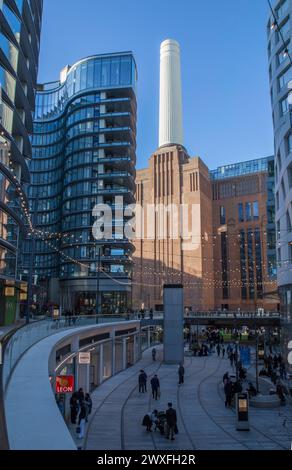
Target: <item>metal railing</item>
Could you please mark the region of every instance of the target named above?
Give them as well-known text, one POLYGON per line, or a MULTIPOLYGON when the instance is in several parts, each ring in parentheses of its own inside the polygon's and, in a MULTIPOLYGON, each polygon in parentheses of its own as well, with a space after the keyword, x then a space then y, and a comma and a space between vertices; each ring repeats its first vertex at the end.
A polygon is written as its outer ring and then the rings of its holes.
POLYGON ((279 312, 246 312, 230 311, 226 312, 218 311, 200 311, 196 312, 189 312, 185 314, 185 318, 217 318, 228 319, 235 318, 239 319, 243 318, 244 319, 249 318, 253 319, 262 318, 280 318, 281 316, 279 312))
POLYGON ((91 316, 76 316, 52 318, 45 318, 30 323, 15 331, 7 343, 5 349, 3 356, 2 379, 2 389, 5 393, 12 373, 17 363, 24 353, 32 346, 41 340, 64 329, 68 329, 105 323, 126 321, 127 317, 123 315, 93 315, 91 316))
MULTIPOLYGON (((262 318, 273 319, 277 319, 281 318, 281 314, 278 312, 265 312, 261 313, 255 312, 246 312, 230 311, 226 312, 220 311, 191 311, 183 314, 185 319, 192 318, 199 318, 232 319, 258 319, 262 318)), ((164 311, 154 311, 152 314, 148 311, 144 313, 138 312, 133 313, 135 314, 129 314, 134 318, 139 320, 142 319, 163 319, 164 315, 164 311)))

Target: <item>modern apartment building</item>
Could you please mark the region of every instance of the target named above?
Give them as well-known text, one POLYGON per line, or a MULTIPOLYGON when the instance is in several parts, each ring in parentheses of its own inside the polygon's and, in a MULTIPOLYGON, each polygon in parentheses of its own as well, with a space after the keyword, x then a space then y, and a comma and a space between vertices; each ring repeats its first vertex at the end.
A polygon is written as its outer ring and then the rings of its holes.
POLYGON ((262 308, 269 310, 278 311, 278 297, 276 277, 277 270, 276 261, 275 206, 274 189, 275 184, 274 175, 274 156, 223 166, 210 172, 212 187, 213 258, 215 309, 222 309, 237 310, 240 306, 242 310, 252 311, 262 308))
POLYGON ((30 180, 28 168, 28 162, 31 157, 31 144, 29 136, 33 130, 33 123, 32 114, 35 104, 35 92, 37 77, 42 10, 43 6, 42 0, 0 0, 0 77, 1 93, 0 116, 0 243, 0 325, 13 322, 17 318, 19 301, 22 290, 24 294, 28 286, 22 285, 20 277, 20 268, 19 243, 25 232, 27 202, 25 193, 30 180))
POLYGON ((291 316, 292 312, 292 199, 292 144, 291 111, 288 101, 289 83, 292 79, 291 45, 292 27, 292 0, 281 0, 274 3, 273 8, 274 14, 270 16, 267 27, 268 45, 269 71, 272 110, 274 129, 275 153, 276 204, 277 261, 278 265, 278 281, 281 304, 281 310, 285 316, 291 316))
MULTIPOLYGON (((92 313, 101 310, 105 313, 127 310, 131 303, 132 252, 134 247, 123 231, 125 206, 134 202, 135 186, 136 142, 136 88, 137 72, 132 52, 99 55, 83 59, 73 65, 62 70, 59 81, 38 86, 33 139, 33 157, 30 167, 32 179, 29 196, 33 221, 38 231, 35 241, 35 273, 39 287, 38 298, 40 303, 48 305, 57 304, 81 313, 92 313), (97 241, 92 234, 92 228, 96 220, 92 212, 97 203, 109 206, 113 210, 112 237, 107 234, 97 241)), ((26 265, 30 263, 29 242, 25 258, 26 265)))

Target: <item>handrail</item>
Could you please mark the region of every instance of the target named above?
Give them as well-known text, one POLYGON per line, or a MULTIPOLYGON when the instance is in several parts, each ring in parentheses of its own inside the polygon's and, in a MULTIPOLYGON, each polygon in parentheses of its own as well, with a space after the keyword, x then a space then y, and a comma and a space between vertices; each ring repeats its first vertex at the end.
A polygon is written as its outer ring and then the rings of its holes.
POLYGON ((0 373, 0 450, 9 450, 9 444, 8 433, 7 429, 5 412, 4 399, 4 385, 3 380, 4 358, 5 352, 7 345, 14 334, 25 325, 22 325, 11 330, 2 337, 0 342, 1 344, 1 348, 0 373))
POLYGON ((55 318, 50 317, 46 317, 38 321, 25 325, 20 329, 16 329, 7 342, 3 356, 2 379, 2 389, 5 394, 12 373, 19 360, 28 349, 39 341, 63 329, 68 329, 83 326, 88 326, 103 323, 126 321, 128 318, 122 315, 93 315, 89 316, 63 316, 55 318))

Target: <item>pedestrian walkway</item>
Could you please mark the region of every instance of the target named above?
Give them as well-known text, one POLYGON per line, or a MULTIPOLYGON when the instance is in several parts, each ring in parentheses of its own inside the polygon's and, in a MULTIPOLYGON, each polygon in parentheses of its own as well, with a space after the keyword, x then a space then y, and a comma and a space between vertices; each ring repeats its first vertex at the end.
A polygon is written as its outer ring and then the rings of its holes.
POLYGON ((270 410, 250 408, 250 431, 236 431, 234 410, 225 408, 222 378, 226 371, 232 372, 229 360, 219 358, 214 355, 207 357, 185 357, 185 384, 178 386, 178 367, 171 365, 165 365, 161 363, 162 351, 159 349, 156 362, 152 362, 151 351, 147 351, 139 363, 102 384, 92 395, 93 404, 92 417, 87 427, 85 440, 81 444, 86 450, 184 450, 233 450, 264 449, 279 450, 290 449, 292 430, 282 425, 287 414, 291 424, 291 410, 287 407, 270 410), (168 440, 157 431, 148 433, 142 425, 143 415, 154 410, 165 411, 170 400, 177 412, 179 432, 174 442, 168 440), (154 373, 158 374, 161 387, 161 398, 157 401, 152 399, 150 380, 154 373), (138 377, 140 369, 145 369, 148 376, 147 393, 138 393, 138 377))
POLYGON ((15 329, 19 328, 25 324, 25 321, 23 320, 19 320, 17 323, 6 326, 0 326, 0 340, 11 331, 15 330, 15 329))

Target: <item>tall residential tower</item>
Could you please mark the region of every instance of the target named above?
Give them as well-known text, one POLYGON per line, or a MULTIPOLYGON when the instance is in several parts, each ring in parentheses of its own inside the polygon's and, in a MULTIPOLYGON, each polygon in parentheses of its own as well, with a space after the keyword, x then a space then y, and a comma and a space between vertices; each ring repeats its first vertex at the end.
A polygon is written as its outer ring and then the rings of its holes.
MULTIPOLYGON (((93 313, 102 309, 103 313, 124 311, 131 305, 131 258, 133 246, 123 233, 125 204, 134 203, 136 150, 136 87, 137 73, 133 55, 129 52, 112 54, 98 55, 81 60, 72 66, 64 69, 58 82, 39 86, 33 136, 32 185, 30 189, 30 202, 35 225, 45 235, 36 240, 35 272, 40 286, 39 298, 43 295, 41 303, 56 303, 80 313, 93 313), (96 220, 92 212, 96 204, 106 204, 113 210, 112 236, 97 240, 92 236, 92 228, 96 220)), ((25 263, 29 263, 29 252, 27 254, 25 263)))
MULTIPOLYGON (((284 330, 291 341, 292 319, 292 122, 291 101, 288 96, 292 88, 292 51, 291 47, 292 31, 292 0, 280 0, 273 3, 273 12, 270 17, 267 26, 269 71, 272 112, 274 129, 275 161, 275 174, 276 186, 275 190, 276 202, 277 261, 278 269, 278 282, 280 298, 280 306, 283 319, 287 326, 284 330)), ((288 339, 283 341, 288 345, 288 339)))
POLYGON ((40 43, 40 36, 43 0, 0 0, 0 77, 1 93, 0 116, 0 325, 11 323, 15 320, 18 314, 18 308, 21 290, 25 291, 28 287, 21 283, 20 273, 21 269, 19 251, 20 240, 24 234, 26 219, 25 215, 27 204, 25 192, 30 181, 28 166, 32 151, 29 135, 33 130, 32 112, 34 108, 40 43))

